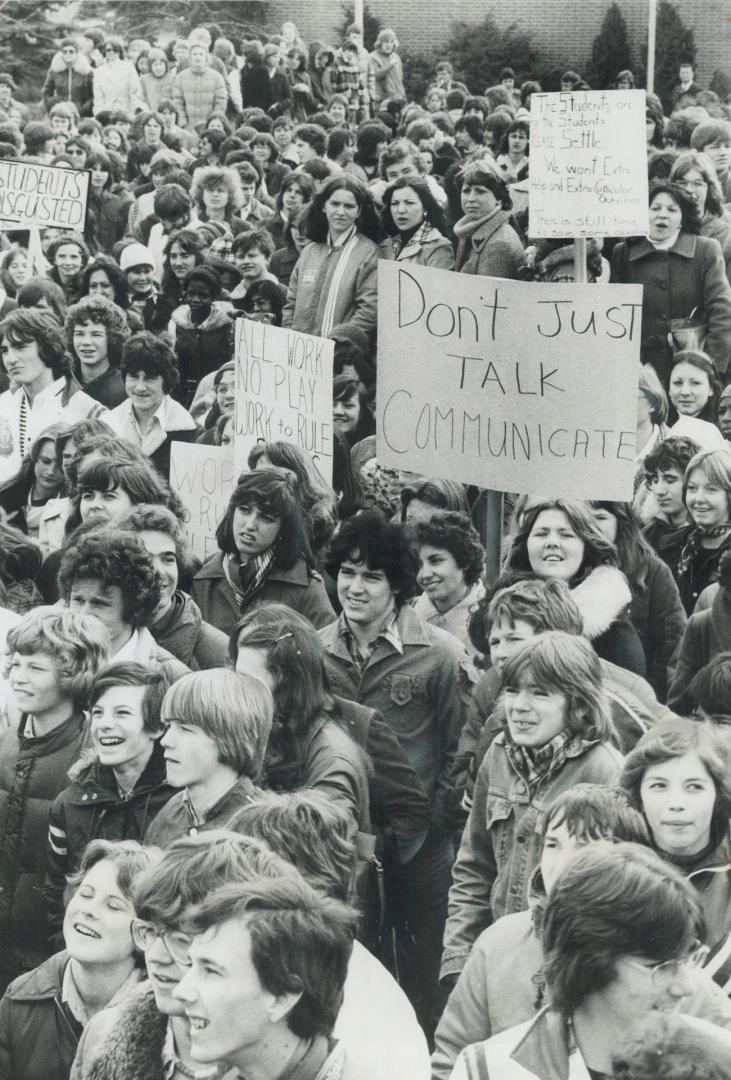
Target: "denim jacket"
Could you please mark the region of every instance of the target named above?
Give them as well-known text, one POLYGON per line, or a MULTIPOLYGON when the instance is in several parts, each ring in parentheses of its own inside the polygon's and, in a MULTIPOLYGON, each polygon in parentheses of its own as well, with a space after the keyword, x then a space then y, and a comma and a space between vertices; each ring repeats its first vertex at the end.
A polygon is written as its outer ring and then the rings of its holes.
POLYGON ((452 771, 458 741, 471 688, 467 654, 463 646, 449 633, 424 623, 406 604, 399 611, 396 623, 402 651, 383 637, 362 672, 353 660, 336 621, 319 632, 326 651, 326 663, 332 689, 335 694, 377 710, 397 736, 407 760, 415 770, 432 805, 432 817, 436 824, 448 829, 453 802, 452 771))
POLYGON ((588 750, 571 755, 560 770, 530 793, 524 780, 513 770, 505 751, 505 734, 501 732, 493 741, 478 771, 472 806, 453 873, 453 882, 449 895, 449 911, 444 938, 441 977, 461 972, 476 938, 485 928, 503 915, 524 910, 528 907, 528 887, 531 874, 540 861, 543 823, 546 809, 558 795, 579 783, 613 784, 617 781, 623 759, 621 753, 608 743, 597 743, 588 750))

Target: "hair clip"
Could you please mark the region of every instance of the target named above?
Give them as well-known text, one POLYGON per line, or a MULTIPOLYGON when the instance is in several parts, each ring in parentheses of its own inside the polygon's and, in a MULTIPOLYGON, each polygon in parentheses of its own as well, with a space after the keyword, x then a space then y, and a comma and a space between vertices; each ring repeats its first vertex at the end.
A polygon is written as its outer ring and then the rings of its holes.
POLYGON ((289 631, 283 634, 274 641, 275 644, 278 643, 287 638, 294 637, 293 632, 289 631))

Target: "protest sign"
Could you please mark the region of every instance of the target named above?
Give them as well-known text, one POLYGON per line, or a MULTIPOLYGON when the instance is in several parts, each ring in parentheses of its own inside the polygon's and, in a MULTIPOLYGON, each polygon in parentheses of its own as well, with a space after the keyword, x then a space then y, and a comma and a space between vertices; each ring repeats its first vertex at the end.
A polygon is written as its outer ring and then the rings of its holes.
POLYGON ((259 441, 284 441, 292 443, 309 454, 325 480, 332 483, 333 439, 332 417, 333 405, 332 388, 334 343, 330 340, 242 318, 236 320, 236 353, 235 461, 239 469, 245 469, 249 450, 259 441))
POLYGON ((235 486, 236 475, 233 458, 229 448, 216 446, 173 441, 171 447, 170 488, 179 495, 189 515, 189 520, 186 525, 193 555, 204 560, 217 553, 219 549, 215 537, 216 528, 225 513, 230 496, 235 486))
POLYGON ((87 171, 5 159, 0 161, 0 218, 5 226, 35 226, 39 228, 53 227, 83 232, 85 223, 90 175, 87 171))
POLYGON ((581 498, 630 500, 633 490, 642 291, 641 285, 532 284, 379 261, 379 293, 377 457, 386 466, 503 491, 581 498))
POLYGON ((647 235, 648 228, 648 183, 645 126, 645 92, 641 90, 613 91, 578 91, 555 93, 536 93, 531 96, 531 117, 529 195, 529 236, 550 238, 647 235))

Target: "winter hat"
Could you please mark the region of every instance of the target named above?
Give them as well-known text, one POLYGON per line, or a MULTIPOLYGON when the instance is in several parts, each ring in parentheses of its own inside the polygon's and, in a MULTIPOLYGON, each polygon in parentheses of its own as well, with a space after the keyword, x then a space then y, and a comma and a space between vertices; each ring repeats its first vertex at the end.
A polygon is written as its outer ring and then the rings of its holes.
POLYGON ((126 272, 128 269, 143 265, 154 266, 154 257, 149 248, 142 244, 137 242, 127 245, 122 251, 120 257, 120 266, 121 270, 126 272))

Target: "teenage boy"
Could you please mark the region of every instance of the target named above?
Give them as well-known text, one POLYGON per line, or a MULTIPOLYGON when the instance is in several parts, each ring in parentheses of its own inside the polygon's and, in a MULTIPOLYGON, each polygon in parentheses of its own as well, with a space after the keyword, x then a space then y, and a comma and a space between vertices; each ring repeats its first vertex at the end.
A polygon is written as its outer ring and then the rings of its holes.
POLYGON ((260 680, 225 669, 214 669, 189 674, 172 686, 165 695, 161 714, 164 731, 161 742, 164 752, 168 782, 179 790, 157 817, 145 837, 147 843, 168 846, 172 840, 201 831, 225 827, 233 814, 256 793, 273 718, 273 703, 270 691, 260 680))
POLYGON ((399 862, 389 869, 392 900, 402 956, 402 983, 426 1032, 433 1031, 434 1018, 439 1009, 437 975, 453 856, 451 772, 463 718, 461 692, 467 688, 467 652, 451 634, 424 623, 407 603, 415 588, 415 557, 402 527, 387 522, 378 512, 369 511, 347 520, 331 545, 329 564, 336 577, 342 612, 337 621, 319 631, 327 654, 327 665, 334 693, 378 710, 397 735, 405 755, 418 774, 432 804, 432 825, 428 833, 415 840, 411 850, 401 850, 399 862))
POLYGON ((242 1076, 255 1076, 260 1080, 278 1080, 285 1075, 294 1080, 321 1077, 355 1078, 342 1045, 331 1038, 340 1005, 352 947, 355 913, 346 905, 321 895, 301 878, 289 877, 276 880, 264 878, 216 890, 197 908, 192 920, 194 935, 188 953, 191 966, 172 993, 184 1006, 190 1025, 192 1059, 201 1065, 231 1065, 242 1076))
POLYGON ((90 1076, 152 1078, 214 1077, 218 1080, 238 1080, 236 1070, 204 1072, 191 1055, 191 1033, 184 1005, 173 993, 188 969, 191 937, 185 931, 186 912, 205 901, 214 883, 218 886, 243 883, 263 877, 283 879, 297 872, 256 839, 219 830, 175 840, 152 872, 145 872, 135 881, 134 906, 138 917, 132 923, 133 938, 144 958, 148 979, 130 999, 97 1012, 84 1029, 72 1071, 72 1080, 88 1080, 90 1076))
MULTIPOLYGON (((432 1060, 432 1080, 448 1080, 458 1054, 465 1047, 528 1020, 545 1004, 541 931, 543 909, 555 883, 578 851, 597 843, 626 841, 649 846, 649 834, 642 814, 632 808, 623 791, 594 784, 580 784, 560 795, 548 808, 542 827, 543 852, 540 866, 533 875, 529 910, 503 916, 479 935, 445 1009, 436 1033, 436 1047, 432 1060)), ((731 1028, 731 1004, 725 994, 701 968, 688 973, 693 982, 693 994, 683 1000, 682 1012, 731 1028)))
POLYGON ((699 448, 697 443, 685 436, 671 436, 661 442, 657 448, 649 453, 643 460, 643 470, 647 492, 651 498, 645 497, 638 507, 636 498, 635 506, 640 520, 649 519, 643 528, 644 537, 664 562, 675 572, 679 555, 687 539, 691 522, 683 498, 683 478, 688 464, 699 448))
POLYGON ((143 322, 145 331, 152 329, 157 309, 158 290, 154 280, 154 256, 151 250, 142 244, 133 242, 124 247, 120 255, 120 268, 126 275, 129 293, 129 307, 139 315, 143 322))
POLYGON ((135 662, 116 662, 105 667, 93 679, 87 703, 93 747, 69 771, 70 784, 57 796, 50 809, 46 879, 44 890, 51 931, 60 931, 64 908, 63 897, 67 876, 77 869, 86 844, 93 839, 141 841, 151 821, 176 791, 166 782, 165 763, 159 740, 161 734, 160 711, 167 684, 162 672, 135 662))
POLYGON ((684 106, 695 104, 697 96, 701 91, 701 87, 694 82, 695 76, 694 66, 691 61, 687 60, 679 63, 678 74, 678 82, 673 88, 671 98, 671 111, 684 106))
POLYGON ((235 265, 241 276, 242 280, 232 291, 229 298, 236 309, 243 309, 243 301, 247 291, 255 282, 268 281, 279 284, 277 278, 269 270, 269 265, 274 249, 274 242, 268 230, 262 228, 255 231, 241 233, 234 239, 231 250, 235 265))
POLYGON ((160 604, 162 584, 151 558, 138 536, 120 531, 100 529, 86 534, 66 548, 61 559, 58 578, 61 597, 71 610, 81 615, 95 615, 108 629, 112 642, 112 658, 116 661, 128 660, 151 665, 163 671, 170 683, 188 673, 189 669, 170 653, 156 643, 147 626, 154 616, 160 604))

